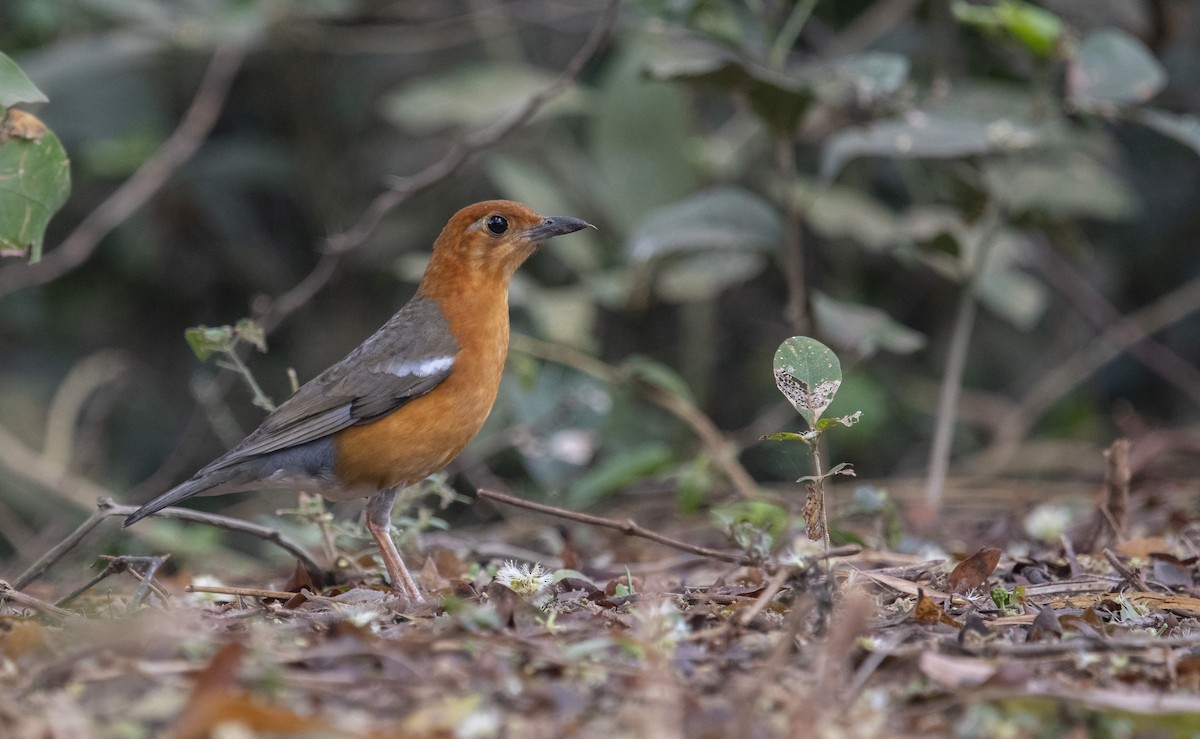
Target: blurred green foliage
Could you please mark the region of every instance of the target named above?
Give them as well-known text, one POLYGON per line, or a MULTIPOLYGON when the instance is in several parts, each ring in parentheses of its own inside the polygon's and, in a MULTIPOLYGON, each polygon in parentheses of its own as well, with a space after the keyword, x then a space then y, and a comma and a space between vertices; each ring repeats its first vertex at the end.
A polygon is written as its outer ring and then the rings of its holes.
MULTIPOLYGON (((545 213, 581 216, 600 227, 543 250, 522 271, 512 290, 514 329, 577 349, 615 368, 633 354, 670 373, 671 383, 731 435, 753 477, 766 483, 795 480, 806 466, 780 445, 754 444, 762 434, 790 428, 796 418, 771 385, 772 352, 798 329, 787 313, 790 270, 803 267, 805 319, 844 361, 847 393, 865 421, 830 451, 868 477, 922 472, 934 404, 926 388, 938 380, 957 295, 976 270, 981 313, 967 365, 967 390, 1017 401, 1033 382, 1096 337, 1096 318, 1046 280, 1038 254, 1050 248, 1121 312, 1143 305, 1200 273, 1200 122, 1200 10, 1174 3, 1167 23, 1160 3, 909 3, 900 14, 882 15, 885 2, 792 3, 774 0, 650 0, 626 3, 617 29, 570 90, 521 129, 387 216, 326 286, 270 333, 271 352, 250 362, 267 395, 287 397, 286 367, 307 380, 362 340, 408 298, 436 233, 455 209, 486 197, 516 198, 545 213), (986 213, 998 214, 995 232, 985 239, 986 213)), ((127 501, 145 500, 225 449, 231 421, 248 431, 261 416, 237 384, 224 401, 182 338, 187 326, 232 324, 296 285, 319 263, 327 238, 352 227, 390 176, 415 173, 467 136, 510 112, 559 73, 601 15, 600 1, 434 2, 231 0, 174 3, 11 0, 0 6, 0 46, 53 101, 35 111, 60 138, 73 162, 74 193, 47 231, 48 253, 166 140, 189 104, 216 43, 240 42, 249 51, 213 133, 148 203, 118 225, 84 265, 45 285, 19 289, 23 263, 0 261, 0 410, 0 425, 40 450, 57 388, 73 366, 97 351, 119 349, 130 361, 124 380, 94 387, 72 422, 71 470, 108 484, 127 501)), ((569 505, 592 506, 623 489, 671 486, 691 508, 725 494, 721 473, 686 422, 645 400, 630 369, 618 383, 516 353, 493 418, 457 468, 475 483, 494 475, 530 495, 562 495, 569 505)), ((1110 411, 1124 400, 1152 426, 1194 423, 1196 406, 1146 366, 1122 357, 1079 382, 1035 429, 1043 437, 1079 436, 1102 445, 1118 431, 1110 411)), ((0 557, 51 524, 63 509, 0 464, 0 557)), ((1187 319, 1157 337, 1187 362, 1200 363, 1200 323, 1187 319)), ((958 430, 957 452, 978 451, 990 441, 986 424, 958 430)), ((261 513, 289 503, 262 499, 244 504, 261 513)))

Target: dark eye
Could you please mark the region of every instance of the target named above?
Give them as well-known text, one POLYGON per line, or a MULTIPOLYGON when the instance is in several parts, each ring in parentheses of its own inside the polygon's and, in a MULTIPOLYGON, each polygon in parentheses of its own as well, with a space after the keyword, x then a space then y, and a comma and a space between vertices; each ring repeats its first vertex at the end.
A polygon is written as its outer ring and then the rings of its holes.
POLYGON ((486 226, 491 233, 498 236, 501 235, 507 231, 509 226, 508 222, 504 217, 497 215, 491 215, 486 222, 486 226))

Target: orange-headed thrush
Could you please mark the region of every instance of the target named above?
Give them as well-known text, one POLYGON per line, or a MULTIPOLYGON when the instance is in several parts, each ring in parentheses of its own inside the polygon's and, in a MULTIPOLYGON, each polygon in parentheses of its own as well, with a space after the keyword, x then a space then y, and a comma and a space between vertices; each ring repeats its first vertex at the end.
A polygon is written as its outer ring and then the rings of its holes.
POLYGON ((393 589, 417 601, 422 599, 390 536, 391 508, 397 491, 446 467, 481 429, 495 401, 509 344, 508 290, 511 276, 544 240, 588 227, 585 221, 569 217, 543 217, 520 203, 495 199, 468 206, 453 216, 435 241, 432 256, 414 297, 382 327, 348 355, 297 390, 240 443, 187 480, 141 507, 123 522, 127 525, 192 497, 264 489, 309 490, 336 501, 367 497, 366 526, 380 549, 393 589))

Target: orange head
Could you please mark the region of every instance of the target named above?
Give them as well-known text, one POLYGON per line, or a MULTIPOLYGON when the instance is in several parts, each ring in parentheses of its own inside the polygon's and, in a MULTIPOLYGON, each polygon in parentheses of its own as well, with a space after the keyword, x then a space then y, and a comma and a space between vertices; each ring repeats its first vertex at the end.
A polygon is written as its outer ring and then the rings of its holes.
POLYGON ((458 279, 469 277, 497 278, 505 285, 516 270, 536 249, 539 243, 554 236, 571 233, 590 226, 586 221, 570 217, 544 217, 520 203, 503 200, 493 200, 476 203, 459 210, 449 221, 435 242, 432 259, 423 283, 453 275, 458 279))

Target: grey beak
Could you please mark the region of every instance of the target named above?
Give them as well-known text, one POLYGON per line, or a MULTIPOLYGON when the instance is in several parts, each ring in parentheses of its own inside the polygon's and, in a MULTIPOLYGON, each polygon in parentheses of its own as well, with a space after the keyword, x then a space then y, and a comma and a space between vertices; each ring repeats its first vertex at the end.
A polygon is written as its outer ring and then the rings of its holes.
POLYGON ((571 217, 556 216, 547 218, 540 224, 526 230, 525 235, 529 240, 536 243, 557 236, 571 233, 594 226, 580 219, 571 217))

